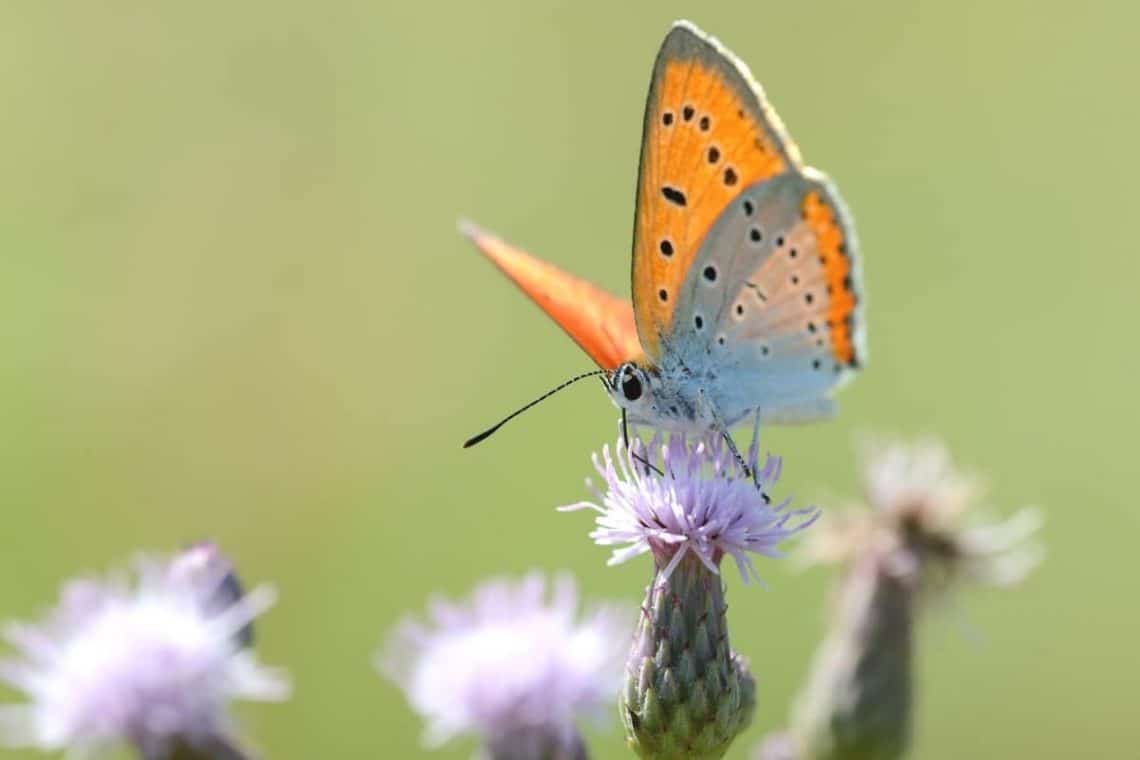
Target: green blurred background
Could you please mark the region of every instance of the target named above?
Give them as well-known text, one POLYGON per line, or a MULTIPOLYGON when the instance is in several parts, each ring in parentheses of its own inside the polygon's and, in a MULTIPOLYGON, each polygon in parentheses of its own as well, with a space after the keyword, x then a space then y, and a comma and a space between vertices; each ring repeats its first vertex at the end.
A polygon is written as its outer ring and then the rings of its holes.
MULTIPOLYGON (((591 596, 639 601, 648 562, 611 569, 586 536, 591 519, 551 509, 583 497, 590 452, 615 435, 615 413, 596 386, 567 391, 471 452, 459 450, 462 439, 565 376, 590 366, 586 358, 455 234, 455 218, 467 215, 551 260, 627 294, 633 190, 643 101, 654 52, 672 19, 689 16, 748 60, 809 160, 837 179, 858 220, 869 298, 870 368, 843 394, 836 422, 768 432, 767 447, 787 457, 782 491, 829 506, 857 491, 851 443, 860 431, 940 434, 961 461, 988 476, 996 506, 1043 505, 1049 558, 1022 591, 964 595, 922 626, 917 758, 1051 758, 1136 756, 1140 618, 1135 601, 1135 382, 1137 139, 1135 4, 896 0, 879 3, 477 3, 119 2, 54 4, 13 0, 0 10, 0 618, 42 612, 67 576, 122 564, 136 549, 170 549, 189 539, 213 536, 235 557, 248 583, 275 582, 282 599, 259 627, 262 659, 291 669, 297 693, 289 703, 241 709, 244 725, 270 758, 417 757, 420 726, 394 688, 374 675, 369 661, 390 625, 438 591, 457 596, 488 574, 569 568, 591 596)), ((733 635, 761 678, 759 718, 731 755, 740 758, 785 717, 822 629, 827 574, 764 563, 767 591, 728 579, 733 635)), ((597 758, 625 757, 618 730, 596 735, 597 758)), ((474 745, 457 743, 437 757, 466 758, 474 745)))

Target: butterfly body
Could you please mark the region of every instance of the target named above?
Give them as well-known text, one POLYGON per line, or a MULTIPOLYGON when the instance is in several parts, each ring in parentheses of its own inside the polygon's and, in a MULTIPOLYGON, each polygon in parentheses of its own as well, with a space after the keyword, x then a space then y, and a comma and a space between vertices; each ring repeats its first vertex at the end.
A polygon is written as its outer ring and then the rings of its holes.
POLYGON ((635 214, 631 305, 477 230, 467 229, 474 242, 608 372, 607 391, 631 421, 670 431, 722 431, 751 416, 781 423, 826 417, 834 408, 830 396, 865 360, 856 243, 852 223, 838 192, 824 174, 803 165, 798 151, 745 66, 727 50, 686 22, 677 22, 666 37, 656 60, 645 111, 635 214))

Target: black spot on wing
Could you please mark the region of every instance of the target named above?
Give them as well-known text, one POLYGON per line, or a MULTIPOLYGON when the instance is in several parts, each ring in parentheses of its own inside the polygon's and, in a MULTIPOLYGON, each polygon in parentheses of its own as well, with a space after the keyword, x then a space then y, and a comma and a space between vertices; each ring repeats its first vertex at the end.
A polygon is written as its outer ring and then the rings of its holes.
POLYGON ((670 186, 662 186, 662 193, 665 199, 679 206, 684 207, 687 202, 685 194, 681 191, 670 186))

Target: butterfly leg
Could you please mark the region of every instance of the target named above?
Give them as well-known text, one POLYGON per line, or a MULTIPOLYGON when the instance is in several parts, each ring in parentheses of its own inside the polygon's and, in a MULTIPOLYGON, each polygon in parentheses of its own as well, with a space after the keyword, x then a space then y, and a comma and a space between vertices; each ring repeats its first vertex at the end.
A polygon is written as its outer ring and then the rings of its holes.
MULTIPOLYGON (((761 422, 761 413, 759 408, 757 408, 754 419, 752 439, 749 451, 749 461, 758 462, 759 445, 759 441, 761 422)), ((753 481, 758 490, 762 490, 762 486, 759 479, 759 473, 753 470, 753 481)))
POLYGON ((706 403, 714 425, 714 430, 720 433, 729 449, 732 454, 741 468, 745 476, 751 478, 756 482, 758 477, 748 465, 747 460, 743 457, 730 434, 728 427, 714 406, 706 400, 702 390, 701 397, 706 403))
POLYGON ((630 441, 628 421, 626 410, 622 407, 622 412, 621 421, 623 440, 626 450, 631 452, 634 459, 646 467, 645 474, 648 475, 651 470, 661 476, 664 476, 664 472, 651 463, 644 457, 630 449, 630 441))
MULTIPOLYGON (((757 470, 749 466, 737 447, 729 432, 722 428, 721 432, 727 445, 739 464, 745 476, 751 478, 757 491, 759 491, 765 504, 771 503, 770 496, 763 489, 757 470)), ((752 446, 753 448, 757 447, 758 436, 754 435, 752 446)), ((757 421, 756 430, 758 435, 758 420, 757 421)))
POLYGON ((759 488, 756 473, 749 467, 746 460, 740 452, 729 432, 726 428, 720 426, 720 431, 729 449, 737 461, 746 477, 752 478, 759 488))
MULTIPOLYGON (((760 430, 762 419, 761 410, 757 408, 754 422, 752 439, 749 449, 749 461, 758 463, 759 459, 759 450, 760 430)), ((760 481, 759 474, 754 468, 752 474, 752 479, 757 490, 762 492, 764 503, 772 503, 768 493, 763 491, 763 486, 760 481)))
MULTIPOLYGON (((752 479, 756 489, 762 493, 765 503, 770 503, 770 498, 763 490, 762 484, 759 479, 759 473, 748 464, 749 459, 745 459, 738 448, 727 427, 720 416, 713 409, 713 415, 716 427, 724 439, 726 444, 741 468, 744 475, 752 479)), ((754 421, 752 441, 750 447, 750 460, 754 461, 757 459, 759 436, 759 429, 762 420, 758 409, 754 421)))

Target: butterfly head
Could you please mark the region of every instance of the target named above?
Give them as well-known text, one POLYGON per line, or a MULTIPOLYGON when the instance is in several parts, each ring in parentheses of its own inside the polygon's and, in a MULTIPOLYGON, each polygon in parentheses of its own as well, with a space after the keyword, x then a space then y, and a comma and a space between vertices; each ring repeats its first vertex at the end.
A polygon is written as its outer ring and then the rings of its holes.
POLYGON ((645 368, 633 362, 625 362, 618 366, 610 375, 607 382, 607 389, 614 402, 621 408, 633 413, 635 417, 641 416, 637 412, 651 406, 654 390, 651 373, 645 368))

